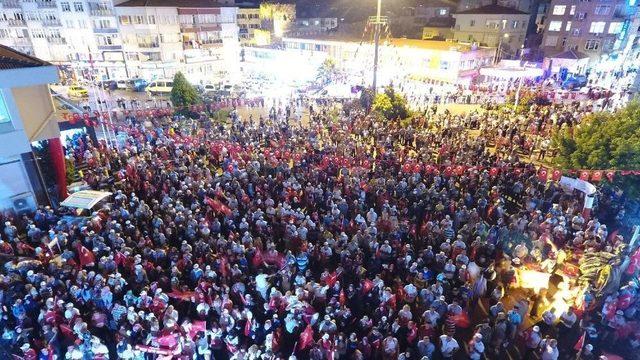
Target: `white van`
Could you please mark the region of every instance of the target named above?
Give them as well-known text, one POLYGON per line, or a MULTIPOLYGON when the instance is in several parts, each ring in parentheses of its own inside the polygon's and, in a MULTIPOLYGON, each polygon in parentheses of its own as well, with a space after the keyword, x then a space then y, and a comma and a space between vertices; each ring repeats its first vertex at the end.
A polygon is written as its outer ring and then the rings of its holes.
POLYGON ((168 95, 172 92, 173 82, 170 80, 155 80, 150 82, 146 89, 149 94, 153 96, 158 95, 168 95))

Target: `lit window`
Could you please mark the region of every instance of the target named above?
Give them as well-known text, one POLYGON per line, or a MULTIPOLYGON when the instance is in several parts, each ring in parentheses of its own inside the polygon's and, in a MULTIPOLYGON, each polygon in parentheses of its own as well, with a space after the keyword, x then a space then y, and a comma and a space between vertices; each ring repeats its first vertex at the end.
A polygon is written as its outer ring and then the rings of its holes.
POLYGON ((576 7, 577 6, 573 5, 570 8, 570 13, 568 14, 572 15, 575 15, 576 7))
POLYGON ((74 10, 77 12, 83 12, 83 3, 79 2, 74 2, 74 10))
POLYGON ((618 34, 622 32, 623 26, 623 22, 612 22, 611 24, 610 22, 608 33, 611 34, 618 34))
POLYGON ((604 33, 606 22, 600 21, 598 22, 591 22, 589 33, 596 34, 604 33))
POLYGON ((566 10, 566 5, 555 5, 553 9, 553 15, 564 15, 566 10))
POLYGON ((562 27, 562 21, 552 21, 549 23, 549 27, 548 30, 551 31, 560 31, 562 27))
POLYGON ((595 7, 594 14, 597 15, 607 15, 609 12, 611 8, 611 6, 607 5, 598 5, 595 7))
POLYGON ((1 92, 0 90, 0 124, 9 123, 10 121, 9 112, 1 92))
POLYGON ((570 31, 571 29, 572 22, 571 21, 567 21, 565 28, 565 31, 570 31))

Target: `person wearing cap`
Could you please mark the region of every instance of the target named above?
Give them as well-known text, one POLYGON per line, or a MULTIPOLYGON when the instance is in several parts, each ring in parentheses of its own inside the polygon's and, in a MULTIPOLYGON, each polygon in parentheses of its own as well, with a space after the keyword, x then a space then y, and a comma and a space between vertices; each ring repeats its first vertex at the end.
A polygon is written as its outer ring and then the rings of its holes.
POLYGON ((586 344, 578 353, 576 359, 577 360, 595 360, 596 356, 593 352, 593 346, 590 344, 586 344))
POLYGON ((529 330, 525 332, 525 339, 526 351, 524 357, 525 360, 529 360, 534 359, 534 355, 541 343, 542 339, 540 332, 540 327, 536 325, 529 330))
POLYGON ((558 360, 559 355, 559 351, 557 347, 557 340, 555 339, 551 339, 547 340, 545 339, 541 345, 542 352, 541 352, 540 356, 541 360, 558 360))
POLYGON ((447 360, 452 359, 455 354, 460 348, 460 347, 456 339, 450 335, 444 334, 439 337, 440 343, 440 353, 443 359, 447 360))
POLYGON ((483 341, 483 336, 479 333, 475 333, 472 339, 468 344, 469 354, 469 358, 472 360, 479 360, 482 358, 485 348, 483 341))

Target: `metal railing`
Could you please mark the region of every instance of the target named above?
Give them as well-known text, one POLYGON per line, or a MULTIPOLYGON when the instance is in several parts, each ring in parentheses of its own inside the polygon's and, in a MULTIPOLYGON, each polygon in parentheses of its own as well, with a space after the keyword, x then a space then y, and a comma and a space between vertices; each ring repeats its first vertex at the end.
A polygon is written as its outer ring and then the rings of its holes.
POLYGON ((60 20, 56 19, 42 19, 42 21, 41 21, 43 26, 53 26, 55 27, 62 26, 62 24, 60 20))
POLYGON ((13 38, 13 42, 15 45, 16 46, 32 46, 30 39, 26 38, 13 38))
POLYGON ((138 47, 141 48, 157 48, 159 47, 159 43, 138 43, 138 47))
POLYGON ((12 8, 21 8, 21 4, 20 1, 10 0, 3 0, 1 3, 3 8, 7 9, 12 8))
POLYGON ((62 45, 66 45, 67 43, 66 39, 65 38, 49 37, 48 36, 47 41, 51 44, 62 45))
POLYGON ((37 0, 36 3, 38 8, 56 8, 57 6, 57 5, 56 1, 50 0, 37 0))
POLYGON ((111 9, 101 9, 95 8, 97 9, 91 9, 90 11, 90 15, 93 16, 113 16, 114 14, 113 10, 111 9))
POLYGON ((10 19, 6 21, 9 26, 26 26, 26 22, 24 20, 18 19, 10 19))

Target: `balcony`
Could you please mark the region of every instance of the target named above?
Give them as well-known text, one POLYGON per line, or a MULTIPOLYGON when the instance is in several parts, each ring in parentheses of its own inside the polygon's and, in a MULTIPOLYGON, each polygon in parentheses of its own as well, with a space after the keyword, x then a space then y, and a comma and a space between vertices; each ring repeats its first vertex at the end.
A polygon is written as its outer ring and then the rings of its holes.
POLYGON ((52 27, 61 27, 62 25, 61 21, 57 19, 44 19, 41 21, 43 26, 52 27))
POLYGON ((122 50, 122 46, 120 45, 104 45, 100 44, 97 46, 99 50, 108 50, 112 51, 117 50, 122 50))
POLYGON ((10 0, 5 0, 1 2, 3 8, 6 9, 19 9, 21 8, 21 4, 20 1, 10 0))
POLYGON ((49 44, 58 45, 66 45, 67 43, 66 39, 65 38, 49 37, 47 38, 46 38, 49 44))
POLYGON ((29 47, 32 46, 30 39, 26 38, 13 38, 13 42, 15 46, 25 46, 29 47))
POLYGON ((159 43, 138 43, 138 47, 141 48, 149 49, 154 48, 159 48, 159 43))
POLYGON ((47 0, 37 0, 36 3, 38 8, 56 8, 57 6, 56 2, 55 1, 47 0))
POLYGON ((113 10, 111 9, 91 9, 90 11, 90 15, 93 16, 113 16, 114 14, 113 10))
POLYGON ((96 34, 108 34, 117 33, 119 29, 115 28, 94 28, 93 31, 96 34))
POLYGON ((24 20, 16 19, 9 19, 8 21, 7 19, 7 24, 12 27, 15 27, 26 26, 26 22, 24 20))

